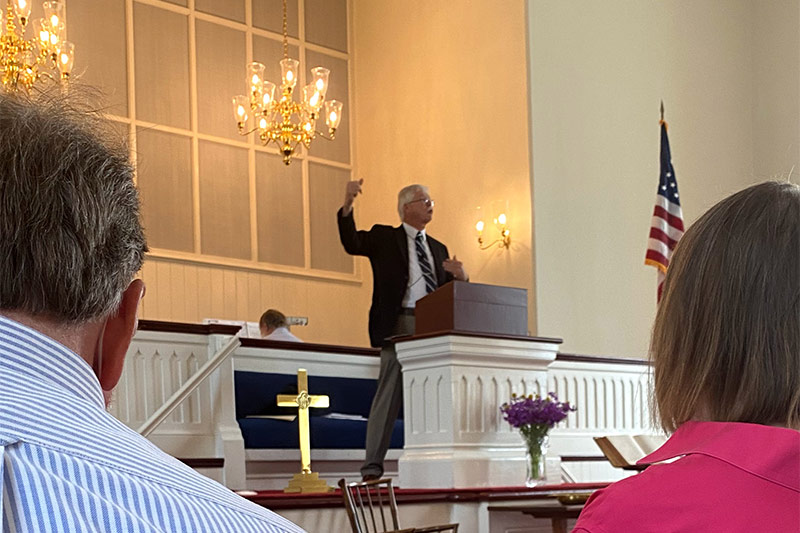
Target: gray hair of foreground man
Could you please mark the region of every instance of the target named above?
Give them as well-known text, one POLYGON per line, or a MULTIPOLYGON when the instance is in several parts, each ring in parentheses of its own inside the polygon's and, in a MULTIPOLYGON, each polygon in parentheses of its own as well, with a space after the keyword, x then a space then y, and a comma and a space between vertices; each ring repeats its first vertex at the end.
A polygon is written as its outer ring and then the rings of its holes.
POLYGON ((744 422, 800 428, 800 187, 789 183, 765 182, 743 190, 719 202, 690 227, 679 243, 669 266, 653 332, 650 351, 654 367, 655 399, 662 427, 670 432, 690 419, 730 422, 744 422))
POLYGON ((404 218, 403 206, 407 204, 413 200, 413 198, 417 191, 421 191, 428 195, 429 195, 428 187, 420 184, 413 184, 405 187, 399 191, 397 207, 401 222, 404 218))
POLYGON ((124 147, 110 144, 109 139, 120 138, 98 112, 90 110, 74 96, 41 94, 34 96, 0 95, 0 309, 20 311, 32 315, 46 316, 63 323, 78 323, 108 317, 118 308, 122 294, 142 265, 146 245, 139 217, 138 195, 132 179, 133 170, 124 147))

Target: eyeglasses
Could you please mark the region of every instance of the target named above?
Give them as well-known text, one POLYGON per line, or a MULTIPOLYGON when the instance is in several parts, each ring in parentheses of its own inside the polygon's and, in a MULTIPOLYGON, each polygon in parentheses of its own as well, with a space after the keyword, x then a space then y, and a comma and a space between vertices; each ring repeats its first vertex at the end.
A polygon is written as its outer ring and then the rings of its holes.
POLYGON ((431 199, 421 198, 420 199, 409 201, 406 205, 418 202, 424 202, 425 206, 428 207, 433 207, 435 204, 434 200, 431 199))

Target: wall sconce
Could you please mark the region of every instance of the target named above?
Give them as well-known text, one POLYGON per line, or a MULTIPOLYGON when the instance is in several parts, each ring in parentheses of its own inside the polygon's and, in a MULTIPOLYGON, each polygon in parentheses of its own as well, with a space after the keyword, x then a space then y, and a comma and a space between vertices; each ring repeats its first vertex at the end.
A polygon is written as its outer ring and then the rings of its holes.
POLYGON ((510 248, 511 240, 507 214, 508 210, 507 202, 493 202, 490 214, 477 207, 477 220, 475 227, 478 234, 478 242, 480 250, 485 250, 497 244, 502 248, 510 248), (486 245, 485 242, 490 239, 484 239, 484 231, 487 225, 483 217, 489 218, 497 230, 498 236, 486 245))

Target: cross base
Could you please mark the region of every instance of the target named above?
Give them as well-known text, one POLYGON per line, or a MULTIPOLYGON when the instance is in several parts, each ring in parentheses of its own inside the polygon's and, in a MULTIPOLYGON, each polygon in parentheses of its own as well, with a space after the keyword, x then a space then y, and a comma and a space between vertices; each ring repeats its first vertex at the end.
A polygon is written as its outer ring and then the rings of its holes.
POLYGON ((305 473, 302 472, 294 474, 293 478, 284 490, 285 493, 325 493, 335 491, 334 487, 329 487, 324 480, 319 479, 319 474, 315 472, 305 473))

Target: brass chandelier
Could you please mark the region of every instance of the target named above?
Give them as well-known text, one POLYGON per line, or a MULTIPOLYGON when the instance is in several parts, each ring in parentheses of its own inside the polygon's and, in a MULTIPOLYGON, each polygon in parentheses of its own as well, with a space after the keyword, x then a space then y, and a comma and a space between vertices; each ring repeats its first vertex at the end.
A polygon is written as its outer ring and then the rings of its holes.
POLYGON ((74 44, 65 40, 66 27, 63 2, 49 1, 43 3, 44 18, 33 21, 33 38, 25 39, 26 29, 30 21, 31 7, 31 0, 7 0, 4 24, 0 20, 0 66, 3 88, 6 92, 13 92, 21 89, 29 93, 36 82, 44 78, 65 84, 68 79, 74 63, 74 44))
POLYGON ((253 62, 248 65, 246 83, 249 95, 241 95, 233 97, 233 108, 239 134, 244 136, 257 131, 261 144, 265 146, 271 142, 275 144, 283 155, 283 162, 288 166, 296 149, 302 143, 307 149, 317 135, 332 141, 341 120, 343 103, 333 100, 325 101, 330 70, 322 67, 311 68, 312 81, 302 89, 302 102, 295 102, 292 97, 298 78, 299 61, 288 58, 287 1, 283 0, 283 58, 280 62, 282 77, 279 99, 275 97, 276 85, 264 79, 265 66, 258 62, 253 62), (323 107, 328 131, 328 136, 316 130, 316 122, 323 107), (247 128, 247 121, 252 116, 254 124, 251 130, 247 128))

